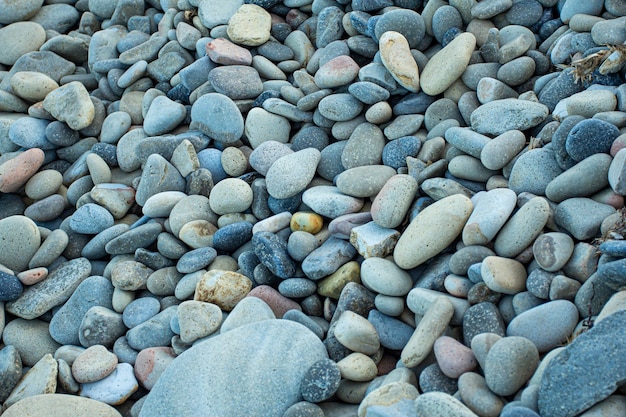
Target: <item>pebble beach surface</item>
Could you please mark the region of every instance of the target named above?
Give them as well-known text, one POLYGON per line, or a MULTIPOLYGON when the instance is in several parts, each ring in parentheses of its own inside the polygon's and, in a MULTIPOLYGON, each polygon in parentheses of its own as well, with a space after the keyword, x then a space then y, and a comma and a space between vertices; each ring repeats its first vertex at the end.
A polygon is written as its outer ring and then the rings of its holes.
POLYGON ((30 416, 393 417, 585 417, 626 415, 626 187, 626 4, 613 0, 0 0, 0 414, 4 417, 30 416))

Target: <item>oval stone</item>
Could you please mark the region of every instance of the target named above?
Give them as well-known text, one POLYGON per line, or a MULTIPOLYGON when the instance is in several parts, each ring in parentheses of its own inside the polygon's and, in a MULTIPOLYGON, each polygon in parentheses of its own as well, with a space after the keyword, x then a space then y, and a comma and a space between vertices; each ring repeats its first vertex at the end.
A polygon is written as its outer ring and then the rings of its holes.
POLYGON ((579 315, 578 310, 572 302, 565 300, 555 300, 538 306, 525 311, 514 318, 509 324, 507 328, 507 335, 524 337, 534 343, 540 353, 547 352, 560 345, 571 335, 579 320, 579 315))
POLYGON ((431 96, 435 96, 443 92, 455 82, 463 73, 467 67, 473 52, 476 46, 476 39, 472 33, 466 32, 457 36, 455 39, 442 49, 429 60, 421 74, 420 86, 424 92, 431 96))
POLYGON ((361 279, 364 285, 375 292, 389 296, 403 296, 407 294, 413 286, 413 282, 409 274, 397 266, 391 261, 384 258, 379 258, 373 257, 365 259, 361 265, 361 279))
POLYGON ((444 198, 432 204, 418 214, 409 225, 400 238, 395 248, 393 256, 397 265, 404 269, 411 269, 425 262, 439 253, 455 240, 461 232, 473 209, 473 205, 470 199, 464 195, 457 194, 444 198))

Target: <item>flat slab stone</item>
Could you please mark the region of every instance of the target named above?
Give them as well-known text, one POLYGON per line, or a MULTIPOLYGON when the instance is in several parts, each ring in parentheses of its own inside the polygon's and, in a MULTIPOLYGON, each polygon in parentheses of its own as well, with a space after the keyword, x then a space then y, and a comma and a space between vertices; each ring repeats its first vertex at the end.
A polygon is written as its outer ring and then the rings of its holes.
POLYGON ((548 363, 541 380, 541 385, 538 396, 538 407, 541 415, 557 417, 568 417, 578 415, 589 408, 613 394, 626 378, 626 363, 620 359, 626 354, 626 310, 620 310, 607 317, 579 336, 548 363))

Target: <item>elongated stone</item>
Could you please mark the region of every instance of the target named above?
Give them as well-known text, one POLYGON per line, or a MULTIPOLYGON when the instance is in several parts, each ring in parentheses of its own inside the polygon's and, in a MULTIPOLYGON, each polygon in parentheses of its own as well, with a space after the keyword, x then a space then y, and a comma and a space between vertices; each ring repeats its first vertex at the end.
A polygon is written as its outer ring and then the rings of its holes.
POLYGON ((437 201, 418 214, 409 225, 400 238, 394 251, 394 260, 399 267, 406 269, 410 269, 422 264, 439 253, 455 240, 461 232, 472 211, 473 207, 471 200, 467 197, 459 194, 455 194, 437 201))

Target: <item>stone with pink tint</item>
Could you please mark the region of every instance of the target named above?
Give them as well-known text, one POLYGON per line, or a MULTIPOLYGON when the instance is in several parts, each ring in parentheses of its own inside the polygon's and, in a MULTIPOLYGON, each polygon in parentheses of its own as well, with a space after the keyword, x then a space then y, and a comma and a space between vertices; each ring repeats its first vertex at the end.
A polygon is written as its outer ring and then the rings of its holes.
POLYGON ((319 68, 314 77, 316 85, 320 88, 333 88, 348 84, 355 79, 358 74, 360 67, 350 56, 344 55, 340 55, 330 60, 319 68))
POLYGON ((44 152, 38 148, 31 148, 21 153, 15 157, 5 162, 0 165, 0 193, 12 193, 18 191, 38 170, 42 165, 44 161, 44 152))
POLYGON ((301 311, 302 310, 299 304, 281 294, 276 290, 270 286, 266 285, 259 285, 251 290, 246 297, 255 297, 259 298, 267 303, 277 318, 282 318, 287 311, 294 309, 301 311))
POLYGON ((33 285, 45 279, 48 275, 48 269, 44 267, 39 267, 20 272, 17 274, 17 278, 25 285, 33 285))
POLYGON ((152 347, 141 350, 137 356, 134 367, 135 376, 141 385, 148 390, 151 390, 161 375, 174 359, 176 355, 172 348, 168 347, 152 347))
POLYGON ((442 336, 434 342, 434 351, 437 362, 443 373, 447 376, 455 379, 464 373, 472 371, 477 368, 477 362, 472 350, 455 339, 448 336, 442 336))
POLYGON ((118 363, 118 359, 116 355, 108 350, 102 345, 93 345, 80 354, 72 364, 72 374, 75 380, 80 383, 89 383, 98 381, 103 379, 113 372, 118 363))
POLYGON ((252 61, 252 56, 249 50, 235 44, 224 38, 217 38, 206 44, 206 51, 208 56, 213 62, 224 65, 251 65, 252 61))

